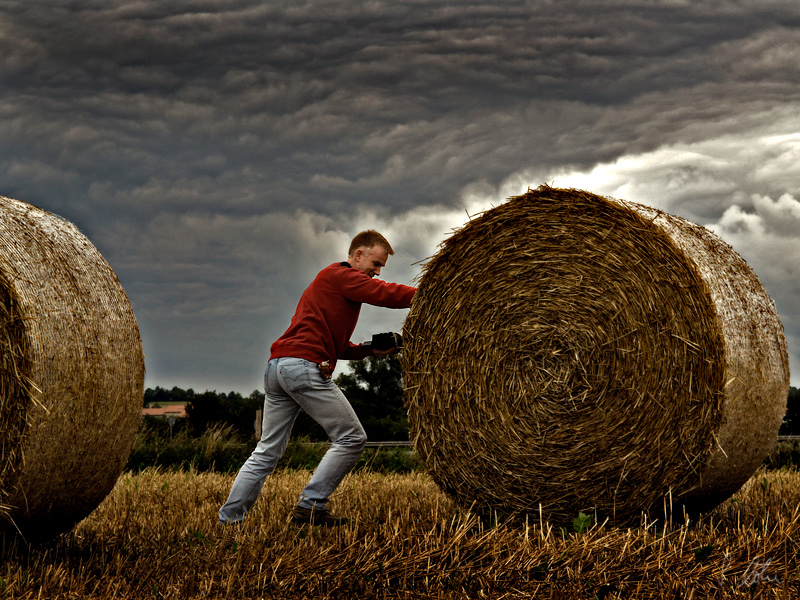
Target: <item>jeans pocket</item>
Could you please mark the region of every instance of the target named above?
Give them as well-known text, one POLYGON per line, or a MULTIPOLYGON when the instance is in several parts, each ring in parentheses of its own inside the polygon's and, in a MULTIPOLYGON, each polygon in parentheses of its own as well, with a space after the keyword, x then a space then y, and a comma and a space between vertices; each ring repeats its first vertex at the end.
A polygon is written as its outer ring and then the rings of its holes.
POLYGON ((316 365, 308 361, 301 359, 290 359, 278 362, 278 370, 283 388, 288 392, 302 392, 312 388, 311 370, 317 371, 316 365))

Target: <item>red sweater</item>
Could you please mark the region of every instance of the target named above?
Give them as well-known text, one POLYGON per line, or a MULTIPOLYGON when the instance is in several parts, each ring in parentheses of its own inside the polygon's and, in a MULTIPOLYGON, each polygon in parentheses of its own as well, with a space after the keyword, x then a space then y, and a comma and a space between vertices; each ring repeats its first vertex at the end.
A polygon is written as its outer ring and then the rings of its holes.
POLYGON ((321 271, 301 296, 295 313, 287 330, 271 347, 271 358, 288 357, 302 358, 317 363, 329 360, 334 367, 337 359, 360 359, 372 354, 368 347, 351 344, 350 339, 358 319, 362 302, 388 308, 408 308, 417 288, 370 278, 366 273, 352 267, 346 262, 332 264, 321 271))

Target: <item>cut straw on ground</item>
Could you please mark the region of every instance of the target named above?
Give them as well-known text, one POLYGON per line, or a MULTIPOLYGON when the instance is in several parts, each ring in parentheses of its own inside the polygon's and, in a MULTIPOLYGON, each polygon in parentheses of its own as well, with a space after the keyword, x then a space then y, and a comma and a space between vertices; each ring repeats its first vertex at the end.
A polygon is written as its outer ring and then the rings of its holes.
POLYGON ((44 547, 4 547, 0 569, 3 598, 83 598, 93 600, 147 598, 181 599, 220 598, 383 598, 390 599, 543 598, 796 598, 799 592, 800 476, 796 471, 760 471, 733 497, 695 523, 670 523, 658 518, 622 528, 590 519, 579 532, 574 523, 488 521, 458 506, 425 475, 377 475, 365 471, 348 476, 333 498, 335 511, 352 519, 344 528, 328 529, 292 525, 288 512, 309 475, 308 471, 279 471, 270 477, 249 518, 239 527, 218 527, 217 512, 231 486, 233 475, 149 471, 123 476, 105 502, 73 531, 44 547))

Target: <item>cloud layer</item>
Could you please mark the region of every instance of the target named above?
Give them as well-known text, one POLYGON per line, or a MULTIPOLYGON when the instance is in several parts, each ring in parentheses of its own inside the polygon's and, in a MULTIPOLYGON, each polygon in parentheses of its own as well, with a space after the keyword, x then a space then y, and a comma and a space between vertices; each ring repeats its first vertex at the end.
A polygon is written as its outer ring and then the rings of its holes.
MULTIPOLYGON (((259 385, 269 343, 285 329, 299 293, 320 266, 342 259, 350 237, 363 227, 383 228, 398 252, 383 275, 407 283, 448 232, 471 214, 544 182, 583 188, 656 206, 711 227, 746 257, 775 299, 790 339, 793 366, 800 355, 800 305, 794 297, 800 140, 800 73, 795 64, 800 35, 800 6, 790 1, 650 1, 476 2, 414 1, 263 2, 240 0, 3 2, 0 12, 0 193, 42 206, 75 222, 110 261, 130 296, 144 335, 149 384, 250 392, 259 385)), ((399 326, 404 312, 367 311, 356 335, 399 326)))

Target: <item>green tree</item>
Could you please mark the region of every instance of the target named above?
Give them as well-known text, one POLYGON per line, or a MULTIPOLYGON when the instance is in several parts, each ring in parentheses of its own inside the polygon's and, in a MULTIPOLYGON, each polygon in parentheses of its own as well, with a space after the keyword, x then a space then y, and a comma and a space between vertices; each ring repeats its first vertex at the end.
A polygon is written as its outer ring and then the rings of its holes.
POLYGON ((227 394, 208 391, 201 394, 194 394, 186 406, 187 417, 191 430, 197 437, 212 426, 229 425, 243 438, 253 438, 256 411, 263 406, 263 393, 256 390, 247 397, 243 397, 238 393, 232 391, 227 394))
POLYGON ((176 386, 169 390, 157 386, 154 388, 147 388, 144 393, 144 405, 153 404, 163 404, 173 402, 188 403, 194 396, 194 392, 192 389, 184 390, 176 386))
POLYGON ((227 421, 223 409, 221 395, 213 391, 207 391, 203 393, 196 394, 186 406, 187 418, 191 428, 195 435, 199 435, 213 424, 227 421))
POLYGON ((800 390, 794 387, 790 387, 787 400, 787 410, 779 432, 780 435, 800 435, 800 390))
POLYGON ((408 440, 408 422, 407 415, 403 402, 403 389, 401 361, 398 355, 389 355, 384 357, 370 357, 357 361, 350 361, 349 365, 350 373, 343 373, 337 377, 336 382, 353 406, 367 433, 368 439, 384 441, 408 440))

